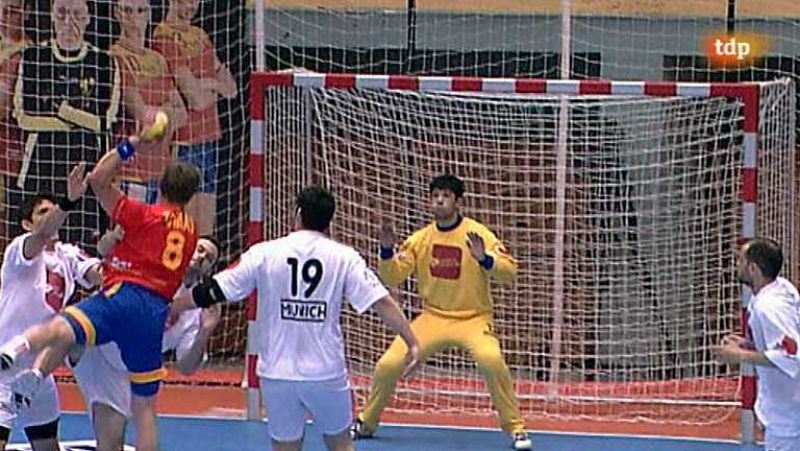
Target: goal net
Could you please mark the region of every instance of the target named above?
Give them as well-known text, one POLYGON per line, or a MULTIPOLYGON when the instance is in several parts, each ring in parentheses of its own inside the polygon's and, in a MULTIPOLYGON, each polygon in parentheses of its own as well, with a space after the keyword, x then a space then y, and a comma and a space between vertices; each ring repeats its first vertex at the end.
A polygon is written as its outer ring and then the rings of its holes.
MULTIPOLYGON (((330 233, 355 248, 376 265, 379 225, 390 222, 403 238, 430 221, 427 183, 435 175, 449 171, 467 182, 463 212, 490 227, 519 261, 519 275, 513 286, 493 285, 495 327, 526 419, 556 418, 708 425, 729 420, 741 404, 740 369, 717 363, 712 350, 724 335, 741 330, 742 293, 736 275, 735 249, 741 238, 762 234, 778 240, 787 251, 786 276, 791 278, 798 250, 794 230, 794 84, 786 80, 761 84, 692 84, 330 75, 309 73, 255 74, 251 81, 251 239, 279 236, 291 230, 294 196, 307 183, 320 183, 334 191, 339 207, 330 233)), ((389 412, 449 415, 460 417, 491 415, 491 406, 480 372, 464 350, 451 349, 430 359, 416 377, 400 382, 389 412)), ((363 405, 375 364, 393 338, 376 316, 345 314, 344 325, 350 369, 359 405, 363 405)), ((413 278, 396 292, 409 317, 421 311, 413 278)))

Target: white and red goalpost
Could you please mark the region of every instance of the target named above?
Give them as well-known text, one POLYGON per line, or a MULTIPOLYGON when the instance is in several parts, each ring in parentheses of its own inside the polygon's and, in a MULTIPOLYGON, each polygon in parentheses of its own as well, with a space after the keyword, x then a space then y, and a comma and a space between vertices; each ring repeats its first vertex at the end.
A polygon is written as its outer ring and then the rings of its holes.
MULTIPOLYGON (((305 183, 320 183, 332 189, 339 203, 332 233, 375 263, 377 227, 389 219, 404 236, 427 222, 427 180, 438 172, 451 171, 468 182, 464 213, 490 225, 520 262, 520 275, 514 287, 495 286, 496 326, 526 419, 544 418, 705 425, 724 422, 739 409, 743 441, 753 440, 754 370, 748 365, 738 369, 715 363, 712 350, 721 337, 738 329, 746 333, 746 309, 750 294, 736 279, 734 250, 738 241, 763 234, 779 241, 786 248, 788 278, 793 275, 798 249, 795 233, 795 86, 787 80, 763 83, 686 83, 360 75, 280 72, 252 74, 250 81, 251 142, 248 169, 250 190, 248 243, 273 238, 289 231, 295 194, 305 183)), ((492 412, 480 374, 464 352, 448 351, 430 361, 417 378, 400 383, 392 410, 399 413, 480 416, 492 412)), ((347 314, 344 321, 353 386, 362 401, 375 363, 390 341, 389 333, 373 317, 347 314)), ((255 352, 248 348, 245 382, 251 419, 259 415, 255 352)), ((419 309, 412 282, 399 291, 411 315, 419 309)), ((256 309, 252 297, 247 308, 251 338, 256 309)))

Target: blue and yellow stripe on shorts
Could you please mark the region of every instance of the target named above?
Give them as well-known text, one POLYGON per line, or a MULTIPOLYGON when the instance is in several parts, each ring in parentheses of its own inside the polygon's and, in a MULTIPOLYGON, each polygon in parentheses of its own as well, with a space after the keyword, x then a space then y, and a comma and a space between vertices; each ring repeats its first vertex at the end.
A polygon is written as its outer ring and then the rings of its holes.
POLYGON ((128 377, 129 381, 134 384, 148 384, 154 382, 158 382, 164 379, 167 375, 167 370, 163 367, 155 370, 144 372, 129 372, 128 377))
MULTIPOLYGON (((79 325, 84 334, 85 338, 84 342, 82 344, 89 346, 94 346, 96 339, 96 331, 94 325, 84 312, 74 306, 70 306, 65 308, 62 314, 67 316, 79 325)), ((81 340, 76 336, 76 339, 80 344, 81 340)))
POLYGON ((109 298, 115 294, 119 291, 123 284, 122 282, 119 282, 115 284, 105 289, 104 288, 103 294, 105 298, 109 298))

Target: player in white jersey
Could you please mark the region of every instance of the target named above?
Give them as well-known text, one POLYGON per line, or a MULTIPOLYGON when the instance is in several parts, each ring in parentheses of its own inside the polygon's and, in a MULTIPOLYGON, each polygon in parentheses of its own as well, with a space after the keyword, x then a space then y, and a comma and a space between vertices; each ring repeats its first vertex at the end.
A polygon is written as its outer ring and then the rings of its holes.
POLYGON ((800 340, 800 295, 792 283, 778 275, 783 265, 783 255, 780 245, 773 240, 757 238, 749 241, 741 247, 738 262, 738 274, 741 282, 751 288, 753 294, 748 305, 748 323, 750 339, 737 335, 729 335, 723 339, 719 349, 721 360, 731 363, 747 363, 755 365, 758 381, 758 388, 755 407, 756 416, 765 428, 765 451, 800 451, 800 362, 798 354, 798 344, 800 340))
POLYGON ((339 320, 344 298, 360 314, 371 308, 408 344, 407 375, 417 366, 418 344, 406 319, 381 282, 356 251, 329 238, 326 234, 335 209, 335 201, 331 194, 321 187, 307 187, 298 196, 294 232, 282 238, 254 245, 245 252, 236 266, 217 274, 192 290, 190 295, 176 297, 176 303, 192 306, 208 306, 218 302, 241 300, 257 289, 256 337, 258 350, 257 373, 261 380, 262 393, 267 409, 273 449, 278 451, 301 450, 306 412, 311 414, 329 450, 348 451, 353 449, 349 428, 352 418, 351 396, 345 361, 344 344, 339 320))
MULTIPOLYGON (((114 342, 86 349, 81 353, 70 353, 70 365, 89 411, 99 450, 120 450, 123 445, 125 426, 131 415, 130 401, 131 397, 127 369, 122 360, 119 349, 114 342)), ((162 344, 163 351, 176 350, 176 367, 182 374, 191 375, 200 368, 205 360, 207 343, 220 319, 220 305, 205 309, 194 309, 183 311, 165 331, 162 344)), ((210 273, 218 258, 219 252, 217 244, 209 237, 199 238, 193 257, 183 277, 183 283, 177 294, 189 289, 210 273)), ((121 238, 121 229, 116 229, 103 236, 98 246, 99 253, 106 255, 112 245, 121 238)))
MULTIPOLYGON (((68 210, 72 209, 86 188, 83 164, 73 170, 68 179, 68 193, 66 198, 59 198, 43 192, 32 197, 20 209, 20 223, 25 233, 17 237, 6 247, 0 277, 0 342, 6 342, 32 325, 45 323, 54 317, 73 294, 77 283, 89 289, 100 282, 100 260, 87 257, 78 247, 58 241, 57 233, 66 218, 68 210)), ((13 382, 17 374, 32 367, 34 356, 17 360, 12 366, 9 362, 0 362, 0 366, 7 370, 0 373, 0 450, 5 449, 12 427, 23 427, 34 450, 58 450, 57 440, 59 409, 56 387, 52 377, 46 378, 26 407, 20 411, 19 400, 13 396, 13 382)))

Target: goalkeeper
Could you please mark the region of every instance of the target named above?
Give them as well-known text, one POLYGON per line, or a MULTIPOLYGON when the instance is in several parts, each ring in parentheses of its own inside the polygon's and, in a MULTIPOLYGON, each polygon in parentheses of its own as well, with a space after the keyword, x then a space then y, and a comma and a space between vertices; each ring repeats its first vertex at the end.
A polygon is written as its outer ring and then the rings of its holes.
MULTIPOLYGON (((492 303, 489 280, 490 276, 504 282, 512 282, 516 277, 517 263, 506 251, 502 244, 490 230, 475 220, 459 215, 459 205, 464 192, 464 183, 452 174, 434 177, 430 184, 430 199, 435 221, 416 232, 403 243, 398 252, 394 253, 395 236, 390 226, 381 231, 379 273, 385 283, 396 286, 414 272, 418 280, 418 291, 423 303, 423 312, 410 324, 420 343, 419 360, 423 361, 437 352, 453 346, 467 350, 475 360, 490 392, 492 401, 499 414, 501 428, 512 437, 514 449, 529 450, 532 445, 526 432, 513 389, 512 380, 501 351, 499 341, 493 330, 492 303)), ((404 371, 405 343, 398 336, 376 364, 372 388, 365 407, 351 427, 355 439, 372 437, 377 428, 380 414, 391 398, 397 381, 404 371)))

